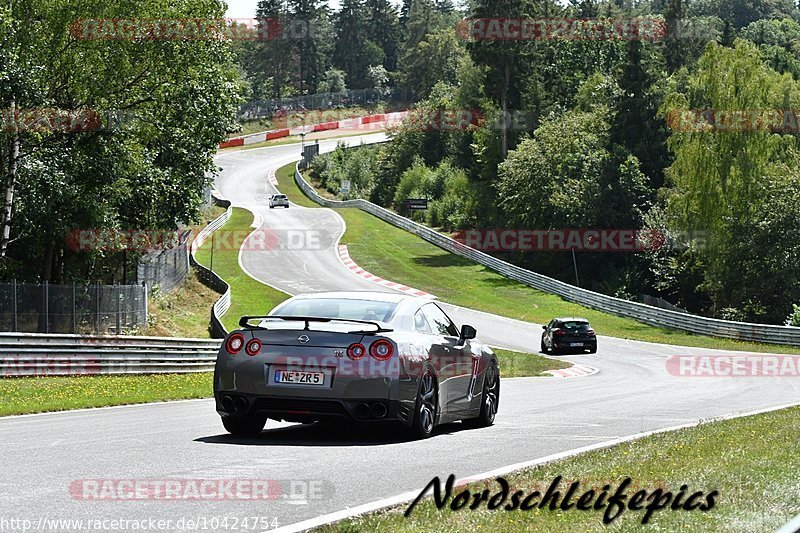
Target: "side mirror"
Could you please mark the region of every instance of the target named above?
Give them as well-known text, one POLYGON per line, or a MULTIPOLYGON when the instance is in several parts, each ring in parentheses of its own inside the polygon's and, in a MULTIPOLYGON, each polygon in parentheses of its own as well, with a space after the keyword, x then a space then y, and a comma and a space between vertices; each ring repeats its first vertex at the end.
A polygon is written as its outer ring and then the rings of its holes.
POLYGON ((546 330, 548 328, 546 327, 548 326, 544 325, 543 324, 542 329, 546 330))
POLYGON ((476 338, 477 332, 475 328, 466 324, 462 326, 460 334, 460 339, 463 344, 463 341, 470 340, 476 338))

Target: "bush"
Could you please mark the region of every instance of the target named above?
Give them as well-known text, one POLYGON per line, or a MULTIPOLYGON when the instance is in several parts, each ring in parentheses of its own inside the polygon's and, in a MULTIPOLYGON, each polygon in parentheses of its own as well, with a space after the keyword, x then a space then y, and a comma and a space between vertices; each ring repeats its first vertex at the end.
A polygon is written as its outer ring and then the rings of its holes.
POLYGON ((800 305, 793 304, 793 312, 787 317, 786 324, 787 326, 791 326, 800 327, 800 305))

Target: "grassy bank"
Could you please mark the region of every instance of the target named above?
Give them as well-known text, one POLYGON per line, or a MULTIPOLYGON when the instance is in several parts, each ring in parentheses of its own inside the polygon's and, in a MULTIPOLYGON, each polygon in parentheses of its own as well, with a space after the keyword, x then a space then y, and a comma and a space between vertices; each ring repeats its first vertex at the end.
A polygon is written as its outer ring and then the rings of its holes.
POLYGON ((93 407, 99 407, 196 398, 210 397, 212 393, 212 373, 195 373, 193 374, 171 374, 100 376, 0 378, 0 396, 3 400, 0 404, 0 416, 56 411, 93 407))
MULTIPOLYGON (((409 285, 435 295, 443 301, 511 318, 542 324, 557 316, 581 316, 589 319, 600 334, 621 338, 677 345, 760 352, 800 353, 800 348, 751 343, 701 336, 675 330, 650 326, 631 319, 611 315, 568 302, 557 296, 541 292, 505 277, 485 267, 437 247, 410 233, 395 227, 359 209, 337 209, 347 224, 347 231, 341 242, 348 245, 351 257, 363 268, 380 277, 409 285)), ((295 203, 310 207, 318 206, 305 196, 296 185, 293 178, 294 165, 287 165, 278 171, 279 189, 295 203)))
POLYGON ((211 306, 219 299, 220 295, 200 282, 195 272, 191 272, 188 278, 180 287, 169 293, 157 293, 151 294, 148 303, 148 329, 143 333, 149 336, 174 337, 209 338, 209 319, 211 306))
POLYGON ((229 331, 238 328, 238 321, 241 316, 265 314, 276 305, 286 299, 288 295, 253 279, 242 270, 238 261, 240 247, 252 230, 253 215, 245 209, 235 208, 230 219, 218 232, 219 237, 213 240, 209 238, 197 252, 196 257, 199 263, 209 268, 212 268, 212 246, 213 248, 213 270, 231 286, 231 305, 222 322, 229 331))
MULTIPOLYGON (((627 494, 629 498, 638 490, 671 492, 674 499, 684 484, 688 485, 684 502, 694 491, 718 491, 715 506, 707 512, 663 509, 652 514, 648 526, 641 525, 646 510, 626 510, 612 522, 611 531, 630 531, 644 529, 651 531, 774 531, 800 512, 800 489, 796 480, 800 465, 797 428, 800 423, 800 407, 727 421, 709 423, 698 427, 657 435, 505 476, 510 486, 526 495, 534 491, 544 493, 557 476, 562 476, 561 496, 573 481, 581 482, 572 504, 581 494, 594 487, 596 496, 605 484, 611 484, 611 494, 627 476, 633 479, 627 494)), ((604 510, 552 510, 548 507, 526 511, 488 510, 485 503, 472 512, 469 508, 453 511, 448 507, 438 510, 431 499, 421 502, 407 519, 404 515, 407 505, 325 527, 318 531, 397 531, 401 532, 476 531, 510 532, 523 531, 554 531, 577 532, 610 530, 602 521, 604 510)), ((497 482, 490 480, 468 486, 473 493, 488 489, 492 495, 500 491, 497 482)), ((430 472, 445 480, 449 472, 430 472)), ((461 492, 460 488, 453 491, 453 496, 461 492)))

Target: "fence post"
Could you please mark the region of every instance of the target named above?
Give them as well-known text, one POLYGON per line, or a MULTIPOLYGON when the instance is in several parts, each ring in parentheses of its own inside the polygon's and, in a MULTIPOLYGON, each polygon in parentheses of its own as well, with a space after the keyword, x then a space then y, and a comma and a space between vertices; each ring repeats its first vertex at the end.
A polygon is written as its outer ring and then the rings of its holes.
POLYGON ((148 323, 148 300, 149 296, 146 283, 142 282, 143 303, 143 313, 139 315, 141 319, 143 314, 142 330, 146 331, 148 323))
POLYGON ((49 333, 49 282, 45 280, 44 285, 44 289, 45 311, 45 333, 49 333))
POLYGON ((76 286, 73 281, 72 288, 72 333, 75 334, 77 333, 76 304, 76 286))
POLYGON ((100 334, 100 293, 101 287, 99 284, 95 284, 95 292, 96 296, 95 301, 95 334, 100 334))
POLYGON ((18 311, 17 300, 17 282, 15 278, 13 281, 13 303, 12 326, 12 331, 18 331, 18 319, 17 315, 18 311))
POLYGON ((117 284, 117 302, 116 325, 116 334, 119 335, 121 334, 121 307, 122 293, 121 286, 117 284))

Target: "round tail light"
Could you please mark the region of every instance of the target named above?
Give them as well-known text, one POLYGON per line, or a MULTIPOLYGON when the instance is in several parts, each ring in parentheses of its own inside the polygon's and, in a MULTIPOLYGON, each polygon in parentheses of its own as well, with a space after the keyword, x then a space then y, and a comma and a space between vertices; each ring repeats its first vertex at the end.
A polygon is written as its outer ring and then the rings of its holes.
POLYGON ((370 355, 375 359, 380 361, 384 361, 389 359, 392 355, 394 350, 392 345, 389 341, 382 339, 371 344, 370 349, 370 355))
POLYGON ((262 344, 259 340, 254 338, 247 343, 246 348, 246 353, 250 356, 254 356, 258 354, 261 350, 262 344))
POLYGON ((245 341, 243 335, 236 333, 230 336, 227 340, 225 346, 228 353, 232 355, 237 354, 244 347, 245 341))
POLYGON ((347 351, 347 355, 350 359, 355 360, 361 360, 366 354, 366 349, 362 344, 358 343, 354 343, 348 347, 347 351))

